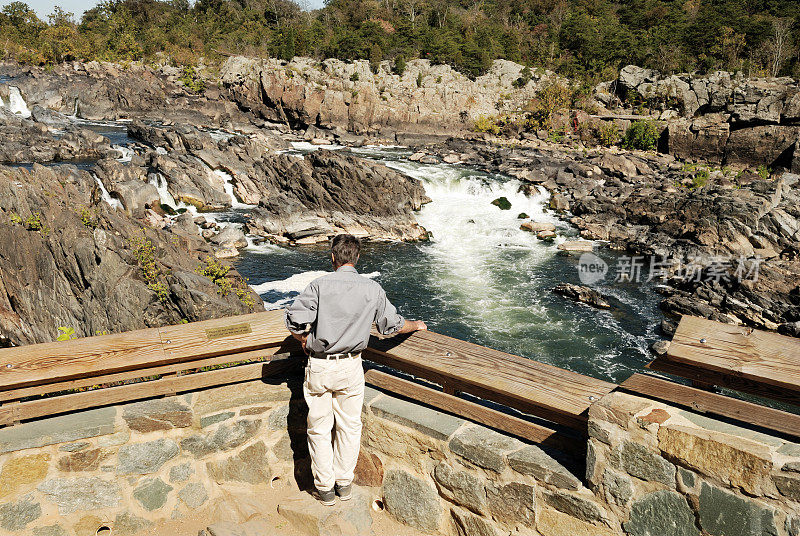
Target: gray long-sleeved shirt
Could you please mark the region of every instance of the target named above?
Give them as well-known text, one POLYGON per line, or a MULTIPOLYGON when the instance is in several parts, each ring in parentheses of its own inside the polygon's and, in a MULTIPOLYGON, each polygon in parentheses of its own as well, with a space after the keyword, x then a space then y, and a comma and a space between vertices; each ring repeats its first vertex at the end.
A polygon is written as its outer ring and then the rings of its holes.
POLYGON ((334 353, 359 352, 365 349, 368 343, 371 326, 374 321, 379 334, 392 335, 403 327, 405 320, 387 298, 385 292, 379 283, 360 275, 354 267, 345 265, 339 268, 336 272, 320 277, 309 284, 287 309, 286 320, 287 328, 294 333, 309 333, 306 345, 307 349, 315 353, 334 353))

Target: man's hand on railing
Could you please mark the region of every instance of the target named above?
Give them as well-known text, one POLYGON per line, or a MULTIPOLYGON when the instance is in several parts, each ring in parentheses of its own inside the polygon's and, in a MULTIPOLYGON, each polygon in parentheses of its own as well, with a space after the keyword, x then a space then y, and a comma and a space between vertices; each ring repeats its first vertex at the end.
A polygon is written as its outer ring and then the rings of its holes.
POLYGON ((424 321, 418 320, 406 320, 404 324, 400 330, 398 330, 397 334, 409 333, 422 330, 427 331, 427 326, 424 321))

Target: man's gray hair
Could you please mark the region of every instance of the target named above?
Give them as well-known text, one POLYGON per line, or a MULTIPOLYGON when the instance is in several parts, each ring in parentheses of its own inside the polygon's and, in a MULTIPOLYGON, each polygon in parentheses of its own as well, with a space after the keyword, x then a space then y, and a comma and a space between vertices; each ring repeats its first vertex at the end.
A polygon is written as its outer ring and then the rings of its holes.
POLYGON ((333 255, 335 264, 339 266, 350 263, 355 265, 359 258, 361 249, 361 245, 359 239, 350 234, 339 234, 333 238, 331 250, 333 255))

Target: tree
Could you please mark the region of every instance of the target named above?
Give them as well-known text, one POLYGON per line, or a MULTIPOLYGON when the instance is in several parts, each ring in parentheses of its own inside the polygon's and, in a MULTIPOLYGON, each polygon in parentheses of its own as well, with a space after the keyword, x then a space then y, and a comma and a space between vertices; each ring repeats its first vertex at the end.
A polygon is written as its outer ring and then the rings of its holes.
POLYGON ((773 32, 771 40, 767 42, 770 74, 774 77, 778 76, 787 60, 792 56, 794 52, 791 40, 792 30, 795 22, 790 19, 775 19, 773 22, 773 32))

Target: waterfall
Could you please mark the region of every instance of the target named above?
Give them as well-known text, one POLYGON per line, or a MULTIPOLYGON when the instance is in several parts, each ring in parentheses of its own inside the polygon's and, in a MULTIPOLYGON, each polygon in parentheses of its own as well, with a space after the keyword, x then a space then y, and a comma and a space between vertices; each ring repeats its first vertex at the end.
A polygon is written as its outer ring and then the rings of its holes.
POLYGON ((224 189, 230 198, 231 202, 231 208, 236 209, 250 209, 255 208, 256 205, 245 204, 239 201, 234 194, 233 177, 225 171, 221 170, 215 170, 214 173, 224 180, 224 189))
POLYGON ((187 204, 181 201, 176 201, 168 189, 168 183, 161 173, 149 173, 148 181, 151 185, 155 186, 159 194, 161 204, 171 207, 174 210, 180 210, 182 209, 191 213, 197 213, 196 207, 190 204, 187 204))
POLYGON ((135 152, 130 148, 125 146, 115 144, 110 147, 120 152, 121 157, 116 160, 124 163, 126 162, 130 162, 135 152))
POLYGON ((9 94, 8 109, 14 114, 22 116, 24 118, 30 118, 31 113, 17 86, 9 86, 9 94))
POLYGON ((119 200, 112 197, 106 188, 104 184, 100 178, 95 174, 93 174, 95 181, 99 188, 101 192, 102 199, 110 206, 115 209, 119 210, 123 210, 123 205, 119 200))

